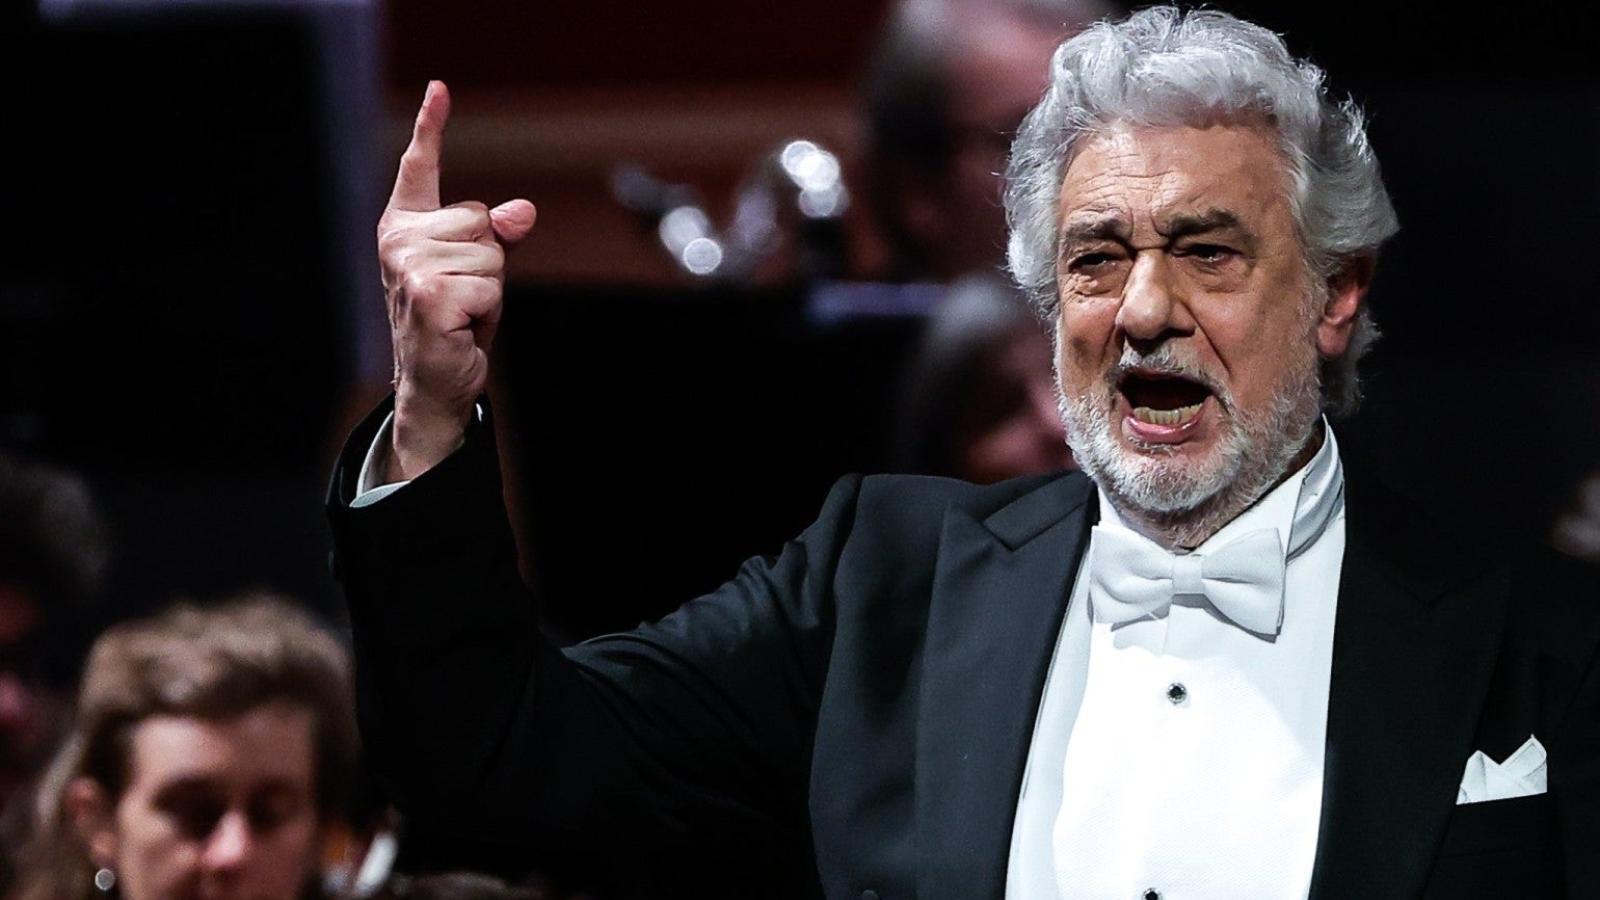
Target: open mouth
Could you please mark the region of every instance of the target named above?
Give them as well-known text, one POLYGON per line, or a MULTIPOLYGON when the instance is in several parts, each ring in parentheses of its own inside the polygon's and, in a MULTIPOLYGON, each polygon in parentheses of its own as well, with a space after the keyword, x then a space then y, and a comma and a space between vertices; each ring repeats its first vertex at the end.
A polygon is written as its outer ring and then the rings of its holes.
POLYGON ((1117 386, 1126 401, 1134 419, 1145 424, 1169 427, 1186 425, 1199 415, 1206 400, 1213 392, 1201 382, 1179 375, 1135 369, 1124 374, 1117 386))

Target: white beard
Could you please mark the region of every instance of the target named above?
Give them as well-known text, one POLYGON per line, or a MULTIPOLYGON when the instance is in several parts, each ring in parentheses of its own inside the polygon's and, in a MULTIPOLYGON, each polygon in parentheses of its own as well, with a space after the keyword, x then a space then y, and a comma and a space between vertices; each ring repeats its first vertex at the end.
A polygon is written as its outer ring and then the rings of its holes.
POLYGON ((1305 353, 1291 363, 1263 409, 1242 410, 1229 390, 1166 343, 1148 356, 1128 346, 1100 383, 1084 394, 1069 397, 1062 391, 1058 366, 1057 379, 1058 404, 1070 445, 1081 468, 1103 489, 1117 508, 1158 525, 1182 545, 1195 546, 1256 501, 1278 482, 1309 439, 1320 417, 1320 361, 1309 341, 1305 353), (1126 449, 1116 432, 1123 424, 1113 420, 1113 404, 1120 375, 1134 366, 1189 378, 1211 388, 1219 417, 1220 435, 1212 451, 1203 459, 1180 458, 1170 445, 1147 443, 1128 436, 1133 449, 1126 449))

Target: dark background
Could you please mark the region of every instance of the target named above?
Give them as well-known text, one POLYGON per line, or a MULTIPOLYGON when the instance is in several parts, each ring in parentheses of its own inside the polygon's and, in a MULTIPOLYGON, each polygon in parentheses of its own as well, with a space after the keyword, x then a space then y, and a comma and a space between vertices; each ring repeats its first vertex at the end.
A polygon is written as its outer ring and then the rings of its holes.
MULTIPOLYGON (((744 3, 406 3, 350 13, 378 46, 329 63, 326 21, 274 6, 51 18, 17 5, 0 28, 9 170, 0 273, 0 441, 85 471, 113 518, 120 564, 114 618, 184 593, 206 595, 258 584, 289 591, 338 616, 318 504, 337 436, 384 373, 356 352, 377 296, 375 268, 349 222, 368 240, 413 106, 427 77, 450 80, 462 115, 571 126, 515 139, 553 148, 548 156, 512 154, 489 128, 453 130, 446 199, 525 193, 541 205, 541 230, 513 262, 496 395, 525 551, 551 620, 565 636, 621 627, 672 608, 802 527, 837 474, 884 469, 895 371, 919 324, 905 317, 825 322, 810 314, 803 285, 712 291, 676 280, 602 191, 606 163, 638 157, 721 198, 766 134, 834 134, 850 164, 851 87, 883 4, 835 1, 776 8, 744 3), (707 107, 735 125, 679 147, 660 122, 707 107)), ((1385 336, 1371 358, 1369 404, 1339 435, 1347 447, 1458 526, 1541 540, 1581 475, 1600 466, 1600 297, 1594 285, 1600 182, 1600 89, 1593 66, 1599 33, 1591 5, 1494 7, 1217 3, 1281 31, 1363 104, 1404 229, 1382 260, 1372 302, 1385 336)))

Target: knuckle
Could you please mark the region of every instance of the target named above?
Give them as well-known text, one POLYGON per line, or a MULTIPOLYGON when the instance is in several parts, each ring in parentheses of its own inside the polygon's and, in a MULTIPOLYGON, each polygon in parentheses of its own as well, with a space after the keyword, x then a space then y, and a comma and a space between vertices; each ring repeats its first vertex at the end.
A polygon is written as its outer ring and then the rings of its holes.
POLYGON ((492 222, 488 207, 480 201, 463 201, 450 207, 468 224, 474 236, 490 233, 492 222))
POLYGON ((400 286, 407 271, 407 255, 399 248, 380 246, 379 257, 380 269, 387 285, 400 286))
POLYGON ((405 248, 403 237, 394 230, 380 227, 378 234, 378 247, 380 256, 386 259, 396 258, 402 254, 405 248))
POLYGON ((402 290, 414 300, 425 300, 434 298, 440 291, 441 286, 439 277, 434 274, 416 271, 409 271, 404 274, 401 282, 402 290))
POLYGON ((403 217, 386 215, 379 222, 377 237, 380 254, 386 256, 397 256, 406 253, 416 238, 414 224, 403 217))

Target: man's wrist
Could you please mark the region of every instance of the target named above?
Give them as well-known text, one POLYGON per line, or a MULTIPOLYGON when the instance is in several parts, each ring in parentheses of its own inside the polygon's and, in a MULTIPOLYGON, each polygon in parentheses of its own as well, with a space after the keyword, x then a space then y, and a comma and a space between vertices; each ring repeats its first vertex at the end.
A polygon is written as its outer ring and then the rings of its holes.
POLYGON ((391 443, 384 467, 386 482, 408 481, 416 478, 442 461, 463 444, 466 428, 471 419, 473 406, 469 402, 459 413, 419 409, 402 398, 397 400, 391 431, 391 443))

